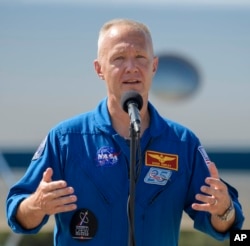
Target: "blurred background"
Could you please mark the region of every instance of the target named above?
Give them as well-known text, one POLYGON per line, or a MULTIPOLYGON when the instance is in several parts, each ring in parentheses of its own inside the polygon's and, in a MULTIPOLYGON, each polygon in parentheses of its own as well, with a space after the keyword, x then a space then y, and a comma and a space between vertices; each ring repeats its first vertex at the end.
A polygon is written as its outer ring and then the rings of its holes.
MULTIPOLYGON (((197 1, 193 0, 136 0, 105 1, 99 0, 36 0, 0 0, 0 190, 0 245, 52 245, 52 237, 53 217, 39 235, 25 236, 12 234, 6 223, 5 214, 5 200, 9 187, 22 176, 29 163, 34 152, 51 127, 63 120, 94 108, 101 99, 106 96, 105 85, 96 75, 93 66, 93 61, 96 57, 98 32, 103 23, 114 18, 130 18, 146 23, 150 29, 153 37, 155 53, 160 59, 159 69, 155 77, 150 96, 150 100, 164 116, 184 124, 196 133, 205 147, 211 159, 215 161, 219 169, 221 177, 237 188, 246 218, 244 229, 250 229, 250 196, 247 190, 250 185, 250 63, 250 2, 242 0, 197 1)), ((217 242, 193 229, 191 220, 184 215, 182 225, 180 245, 221 245, 229 245, 228 242, 217 242)))

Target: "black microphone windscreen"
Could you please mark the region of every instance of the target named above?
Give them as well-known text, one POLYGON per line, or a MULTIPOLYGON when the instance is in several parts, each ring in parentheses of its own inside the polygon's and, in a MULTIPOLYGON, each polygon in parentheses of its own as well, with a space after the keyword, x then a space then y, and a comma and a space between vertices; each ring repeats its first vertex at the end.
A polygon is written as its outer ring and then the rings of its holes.
POLYGON ((142 97, 138 92, 134 91, 128 91, 124 93, 121 99, 121 105, 124 111, 128 113, 128 104, 131 103, 136 103, 138 107, 138 108, 140 111, 143 105, 143 101, 142 97))

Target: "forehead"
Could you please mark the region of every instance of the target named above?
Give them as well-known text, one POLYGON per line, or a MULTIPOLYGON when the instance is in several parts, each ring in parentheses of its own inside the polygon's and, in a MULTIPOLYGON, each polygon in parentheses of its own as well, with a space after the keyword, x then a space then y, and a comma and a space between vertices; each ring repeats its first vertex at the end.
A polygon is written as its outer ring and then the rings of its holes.
POLYGON ((140 37, 145 39, 147 35, 146 35, 145 31, 138 27, 130 25, 122 24, 118 25, 115 25, 111 27, 110 28, 107 32, 107 35, 105 36, 112 38, 118 37, 122 37, 125 36, 125 37, 133 35, 140 36, 140 37))
POLYGON ((102 45, 104 49, 108 47, 111 48, 115 46, 120 46, 118 45, 124 46, 129 45, 134 47, 147 48, 151 48, 152 46, 151 40, 149 35, 143 30, 137 27, 132 26, 128 25, 117 25, 119 26, 114 26, 109 29, 103 37, 102 44, 102 45))

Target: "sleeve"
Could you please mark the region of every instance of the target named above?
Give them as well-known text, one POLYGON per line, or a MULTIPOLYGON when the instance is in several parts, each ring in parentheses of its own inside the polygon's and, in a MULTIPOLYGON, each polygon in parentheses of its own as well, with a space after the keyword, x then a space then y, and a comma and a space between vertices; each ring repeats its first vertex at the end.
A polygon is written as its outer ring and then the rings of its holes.
MULTIPOLYGON (((7 220, 8 224, 13 231, 17 233, 32 234, 37 233, 47 222, 50 216, 45 216, 41 223, 36 228, 29 230, 24 229, 18 222, 15 216, 20 203, 31 194, 34 193, 40 182, 42 178, 44 171, 49 167, 53 167, 53 172, 58 173, 60 168, 60 149, 59 142, 56 137, 56 134, 52 132, 48 135, 40 145, 34 155, 23 177, 15 184, 11 188, 7 196, 6 203, 6 210, 7 220)), ((54 181, 54 173, 52 178, 54 181)))
POLYGON ((242 228, 244 220, 244 216, 243 214, 242 207, 238 199, 238 191, 233 187, 225 181, 222 179, 221 178, 222 182, 223 182, 227 185, 228 191, 234 204, 234 206, 236 214, 236 218, 234 223, 231 229, 236 230, 240 230, 242 228))
POLYGON ((13 232, 25 234, 34 234, 40 231, 40 230, 47 222, 49 218, 49 216, 45 216, 41 223, 35 228, 29 230, 25 229, 20 225, 16 219, 15 215, 17 211, 17 209, 19 205, 28 195, 27 194, 21 195, 13 195, 8 198, 7 203, 7 214, 8 224, 13 232))
MULTIPOLYGON (((195 195, 200 192, 200 187, 205 184, 205 178, 209 176, 209 171, 207 167, 207 163, 209 162, 209 158, 205 150, 202 146, 198 146, 195 151, 194 155, 193 164, 193 171, 192 176, 190 180, 189 191, 188 197, 185 209, 185 212, 193 219, 194 223, 194 228, 207 234, 218 240, 225 240, 230 236, 229 231, 222 233, 219 232, 214 229, 211 223, 211 213, 198 211, 193 210, 191 206, 193 202, 197 202, 195 199, 195 195)), ((241 229, 243 224, 244 218, 241 208, 241 206, 238 200, 238 193, 236 189, 226 183, 227 187, 228 187, 229 193, 234 203, 236 214, 236 219, 231 229, 241 229)))

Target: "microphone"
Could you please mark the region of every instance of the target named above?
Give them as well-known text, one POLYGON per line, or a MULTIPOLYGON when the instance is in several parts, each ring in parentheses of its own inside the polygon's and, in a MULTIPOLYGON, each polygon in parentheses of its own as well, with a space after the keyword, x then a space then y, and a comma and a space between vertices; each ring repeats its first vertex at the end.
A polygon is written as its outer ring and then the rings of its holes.
POLYGON ((132 126, 136 133, 139 133, 140 131, 140 125, 141 121, 140 114, 139 110, 140 111, 143 105, 143 101, 142 97, 138 92, 134 91, 129 91, 124 93, 121 99, 121 105, 124 111, 128 113, 130 117, 130 121, 132 126))

